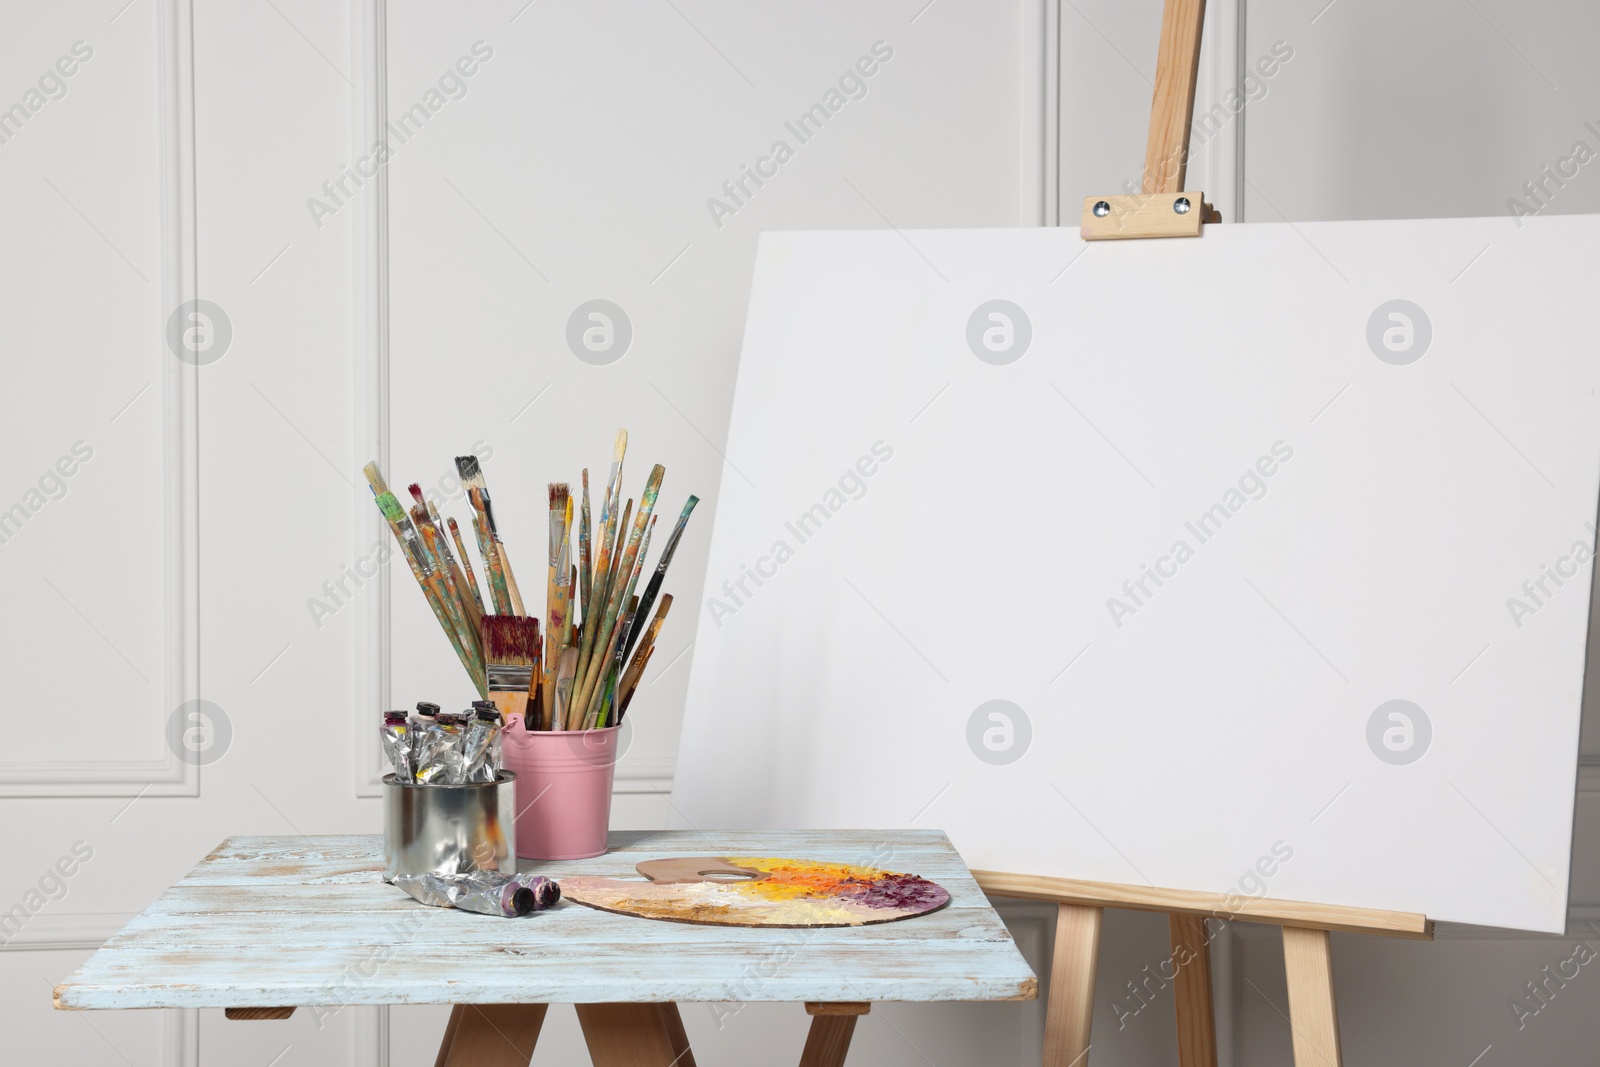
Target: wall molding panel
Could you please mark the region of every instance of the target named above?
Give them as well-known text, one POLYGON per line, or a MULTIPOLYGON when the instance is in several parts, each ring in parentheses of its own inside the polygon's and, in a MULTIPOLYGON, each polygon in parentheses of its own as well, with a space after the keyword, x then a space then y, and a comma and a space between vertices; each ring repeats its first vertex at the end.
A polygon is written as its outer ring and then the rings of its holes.
MULTIPOLYGON (((387 471, 389 458, 388 167, 380 165, 366 193, 355 201, 353 284, 355 440, 361 456, 374 459, 387 471)), ((375 595, 364 599, 357 612, 355 650, 355 703, 350 724, 356 796, 379 797, 384 767, 376 731, 371 727, 382 710, 389 708, 391 568, 385 568, 374 586, 375 595)), ((387 142, 387 0, 352 0, 351 55, 354 81, 352 159, 366 155, 377 142, 387 142)), ((356 492, 353 549, 358 557, 392 536, 366 494, 356 492)))
MULTIPOLYGON (((159 392, 162 405, 162 433, 164 554, 163 647, 161 682, 162 708, 173 709, 199 696, 198 368, 165 352, 162 330, 157 329, 147 343, 160 352, 159 392)), ((173 309, 197 296, 192 0, 160 0, 156 38, 160 140, 160 273, 150 322, 164 324, 173 309)), ((0 797, 115 797, 200 795, 197 766, 180 758, 163 743, 164 757, 157 760, 61 760, 0 764, 0 797)), ((164 734, 168 723, 164 713, 156 727, 164 734)))

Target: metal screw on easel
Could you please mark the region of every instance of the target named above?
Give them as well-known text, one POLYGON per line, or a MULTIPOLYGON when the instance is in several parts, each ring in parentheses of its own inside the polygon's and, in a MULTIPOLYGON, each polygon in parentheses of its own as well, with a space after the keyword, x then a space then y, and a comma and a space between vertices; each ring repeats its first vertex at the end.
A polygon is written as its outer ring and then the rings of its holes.
POLYGON ((1190 210, 1192 206, 1190 200, 1186 197, 1180 197, 1174 201, 1173 208, 1174 212, 1180 215, 1187 214, 1190 210))
POLYGON ((1094 204, 1093 209, 1093 214, 1097 217, 1106 217, 1110 212, 1111 208, 1109 203, 1103 199, 1094 204))

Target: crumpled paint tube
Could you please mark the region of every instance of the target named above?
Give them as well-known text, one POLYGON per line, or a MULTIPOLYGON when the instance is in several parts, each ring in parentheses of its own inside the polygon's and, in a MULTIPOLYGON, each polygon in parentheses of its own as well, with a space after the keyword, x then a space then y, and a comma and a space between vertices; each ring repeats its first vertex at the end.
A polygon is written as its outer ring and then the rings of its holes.
POLYGON ((463 760, 461 741, 463 726, 459 715, 441 712, 436 718, 435 722, 426 728, 423 750, 416 767, 416 780, 417 784, 452 785, 462 784, 463 760))
POLYGON ((465 728, 463 739, 463 781, 468 783, 477 782, 493 782, 498 778, 500 763, 500 744, 501 719, 499 711, 486 702, 474 702, 474 715, 465 728))
POLYGON ((410 784, 414 779, 414 771, 411 729, 405 711, 387 711, 384 715, 381 737, 385 754, 392 766, 397 781, 410 784))
POLYGON ((503 917, 519 917, 532 911, 548 909, 560 899, 559 883, 545 877, 522 873, 510 876, 495 872, 481 871, 449 877, 435 874, 399 875, 392 882, 421 903, 437 907, 454 908, 503 917))

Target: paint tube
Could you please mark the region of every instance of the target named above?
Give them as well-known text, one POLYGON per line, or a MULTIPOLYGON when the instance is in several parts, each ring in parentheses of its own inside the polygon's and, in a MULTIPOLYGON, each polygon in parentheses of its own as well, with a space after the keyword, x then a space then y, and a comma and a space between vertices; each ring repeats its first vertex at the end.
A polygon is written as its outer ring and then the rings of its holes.
POLYGON ((526 872, 520 872, 512 878, 529 889, 534 899, 533 910, 543 910, 552 906, 560 900, 561 894, 559 883, 553 879, 526 872))
POLYGON ((419 902, 436 907, 455 908, 491 915, 515 917, 546 908, 559 899, 559 887, 553 881, 537 876, 509 876, 495 872, 481 871, 450 877, 429 873, 397 876, 393 882, 419 902))
POLYGON ((474 702, 474 715, 466 726, 463 744, 464 754, 464 782, 494 782, 499 777, 501 750, 500 734, 501 724, 499 712, 491 702, 474 702))
POLYGON ((409 721, 410 728, 412 782, 418 781, 417 776, 421 766, 428 737, 428 728, 433 724, 440 709, 438 705, 427 701, 419 701, 416 706, 416 712, 409 721))
POLYGON ((459 716, 440 712, 432 724, 426 727, 422 753, 416 768, 416 780, 418 784, 444 785, 462 785, 463 760, 462 729, 459 716))
POLYGON ((392 767, 397 782, 408 784, 414 781, 414 769, 411 730, 405 711, 385 711, 381 735, 383 749, 392 767))

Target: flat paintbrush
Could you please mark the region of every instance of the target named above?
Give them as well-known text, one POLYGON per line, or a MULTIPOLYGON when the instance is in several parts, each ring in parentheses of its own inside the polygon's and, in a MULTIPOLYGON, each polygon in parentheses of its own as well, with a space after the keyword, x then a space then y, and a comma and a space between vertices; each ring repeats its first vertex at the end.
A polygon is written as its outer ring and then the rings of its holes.
POLYGON ((558 665, 556 690, 557 694, 556 707, 546 728, 560 730, 565 728, 565 718, 571 698, 571 690, 578 657, 578 649, 569 644, 561 653, 558 665))
MULTIPOLYGON (((655 602, 669 565, 674 555, 689 518, 700 498, 690 494, 662 551, 657 567, 640 599, 639 618, 646 618, 655 602)), ((631 654, 643 629, 636 629, 628 638, 627 652, 631 654)))
POLYGON ((513 614, 520 616, 525 614, 522 599, 513 575, 495 519, 490 499, 477 456, 457 456, 455 460, 459 478, 470 494, 476 491, 484 522, 495 545, 499 564, 504 576, 513 614))
POLYGON ((363 468, 363 472, 368 481, 374 496, 390 492, 376 461, 372 461, 363 468))
MULTIPOLYGON (((556 673, 562 648, 560 641, 567 631, 569 606, 567 578, 570 561, 570 487, 565 483, 550 483, 548 487, 548 559, 546 623, 544 632, 551 643, 551 655, 545 660, 543 675, 540 681, 543 691, 542 707, 547 715, 554 709, 556 673)), ((540 728, 546 728, 541 717, 540 728)))
POLYGON ((485 654, 488 695, 506 720, 513 715, 523 715, 527 712, 530 681, 540 656, 540 627, 538 618, 488 614, 483 620, 482 638, 485 654))

